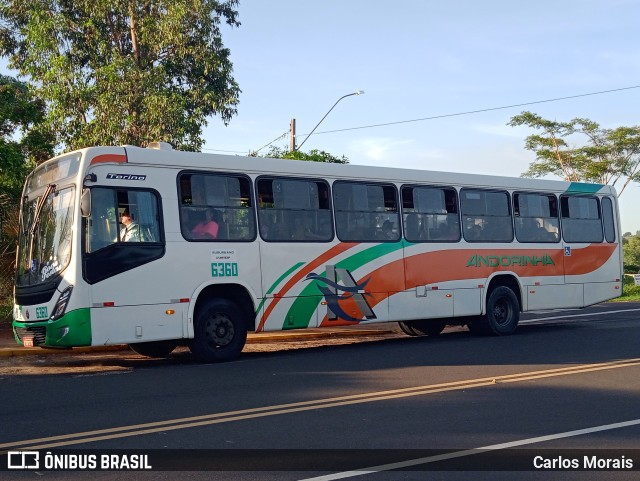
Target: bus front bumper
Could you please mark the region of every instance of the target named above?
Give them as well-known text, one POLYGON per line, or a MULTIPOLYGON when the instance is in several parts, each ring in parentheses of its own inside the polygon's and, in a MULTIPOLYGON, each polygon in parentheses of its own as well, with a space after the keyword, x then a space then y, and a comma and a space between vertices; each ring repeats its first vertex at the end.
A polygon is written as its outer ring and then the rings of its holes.
POLYGON ((25 322, 21 320, 14 320, 12 324, 14 336, 17 343, 26 347, 36 347, 61 348, 91 346, 91 330, 90 309, 84 308, 71 311, 67 313, 60 318, 55 320, 49 320, 38 322, 25 322))

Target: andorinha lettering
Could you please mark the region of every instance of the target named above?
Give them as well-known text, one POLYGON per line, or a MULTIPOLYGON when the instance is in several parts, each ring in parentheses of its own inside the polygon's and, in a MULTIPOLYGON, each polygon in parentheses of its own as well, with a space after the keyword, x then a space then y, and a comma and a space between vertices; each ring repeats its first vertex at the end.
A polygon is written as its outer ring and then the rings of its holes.
POLYGON ((485 256, 477 254, 473 254, 469 259, 465 267, 480 267, 485 266, 492 267, 523 266, 536 266, 540 265, 545 266, 555 264, 551 256, 547 254, 540 256, 535 255, 531 256, 519 255, 512 256, 504 255, 491 255, 485 256))

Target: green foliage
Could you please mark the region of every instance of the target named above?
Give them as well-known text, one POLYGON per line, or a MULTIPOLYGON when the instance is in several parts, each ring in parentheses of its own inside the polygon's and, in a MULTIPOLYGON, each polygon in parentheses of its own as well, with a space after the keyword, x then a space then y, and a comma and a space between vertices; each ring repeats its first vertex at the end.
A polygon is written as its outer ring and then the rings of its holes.
POLYGON ((640 237, 636 236, 632 236, 624 239, 623 242, 624 268, 626 273, 640 273, 640 237))
POLYGON ((37 95, 47 103, 46 123, 66 150, 92 145, 145 144, 152 141, 166 141, 184 150, 199 150, 203 144, 200 134, 208 116, 219 115, 226 124, 235 115, 240 89, 233 78, 229 50, 223 46, 220 28, 221 20, 233 27, 239 25, 235 8, 239 0, 156 0, 152 2, 139 0, 3 0, 0 4, 0 54, 9 56, 9 66, 30 79, 37 95))
MULTIPOLYGON (((287 159, 320 162, 344 164, 350 163, 346 156, 337 157, 325 151, 314 149, 308 152, 297 151, 289 151, 288 149, 272 146, 267 154, 262 157, 287 159)), ((253 156, 259 156, 255 153, 252 153, 253 156)))
POLYGON ((34 168, 36 164, 50 157, 53 149, 51 136, 42 128, 41 123, 44 117, 44 104, 34 98, 25 84, 10 77, 0 75, 0 190, 6 194, 9 198, 16 199, 20 196, 26 175, 34 168))
POLYGON ((623 280, 623 295, 619 298, 612 300, 615 301, 640 301, 640 286, 635 286, 634 280, 632 276, 626 275, 623 280))
POLYGON ((536 159, 522 176, 540 177, 550 174, 559 176, 569 181, 580 181, 616 185, 620 195, 629 183, 640 181, 640 126, 609 129, 602 128, 596 122, 582 118, 576 118, 568 122, 550 121, 530 112, 524 112, 511 119, 508 125, 513 126, 525 125, 542 132, 526 137, 525 148, 536 153, 536 159), (581 146, 573 146, 570 142, 581 135, 587 142, 581 146))
POLYGON ((38 163, 50 157, 53 151, 52 138, 42 127, 41 123, 44 117, 44 104, 34 98, 26 85, 10 77, 0 75, 0 322, 10 314, 11 310, 18 227, 19 200, 26 176, 38 163))

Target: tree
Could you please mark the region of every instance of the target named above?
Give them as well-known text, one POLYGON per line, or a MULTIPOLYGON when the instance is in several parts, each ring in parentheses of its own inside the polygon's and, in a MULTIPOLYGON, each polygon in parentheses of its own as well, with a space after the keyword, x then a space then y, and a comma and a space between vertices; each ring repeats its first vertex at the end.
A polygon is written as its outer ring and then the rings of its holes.
POLYGON ((640 126, 609 129, 603 128, 595 122, 585 118, 576 118, 568 122, 550 121, 530 112, 524 112, 511 119, 508 125, 513 126, 526 125, 543 132, 526 137, 525 148, 536 153, 536 158, 523 176, 539 177, 549 174, 558 175, 569 181, 580 181, 616 185, 620 196, 630 182, 640 182, 640 126), (569 142, 578 136, 585 136, 586 143, 581 146, 572 146, 569 142))
POLYGON ((11 296, 14 274, 18 228, 19 199, 26 176, 35 165, 51 156, 53 149, 51 136, 41 129, 40 123, 44 116, 44 104, 33 98, 27 86, 13 78, 0 75, 0 322, 9 315, 12 303, 11 296))
MULTIPOLYGON (((272 146, 269 151, 264 157, 273 158, 278 158, 296 160, 310 161, 331 163, 346 164, 350 162, 346 156, 337 157, 325 151, 314 149, 307 153, 300 151, 289 151, 288 149, 272 146)), ((260 156, 254 152, 249 155, 256 156, 260 156)))
POLYGON ((64 148, 72 149, 92 145, 146 144, 151 141, 167 141, 181 149, 198 150, 204 144, 200 134, 209 116, 219 115, 226 124, 236 112, 240 90, 233 77, 229 50, 223 46, 220 28, 221 19, 232 27, 238 26, 236 6, 239 0, 145 0, 1 0, 0 5, 0 54, 9 57, 9 66, 28 78, 37 95, 47 104, 46 122, 64 148))
POLYGON ((627 242, 623 243, 623 250, 625 271, 634 273, 639 272, 640 268, 640 236, 636 236, 638 235, 627 238, 627 242))
POLYGON ((44 107, 43 103, 33 98, 27 86, 11 77, 0 75, 0 189, 5 195, 6 199, 16 199, 20 196, 26 175, 34 168, 36 164, 45 160, 51 156, 53 150, 52 137, 40 127, 44 116, 44 107))

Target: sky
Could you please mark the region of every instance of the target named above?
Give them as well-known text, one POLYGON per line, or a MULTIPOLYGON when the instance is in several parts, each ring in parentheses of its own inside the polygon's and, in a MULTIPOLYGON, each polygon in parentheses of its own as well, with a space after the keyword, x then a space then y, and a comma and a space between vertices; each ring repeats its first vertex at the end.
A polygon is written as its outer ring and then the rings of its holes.
MULTIPOLYGON (((397 0, 393 2, 376 0, 239 0, 240 28, 223 27, 223 42, 230 50, 234 77, 241 89, 237 114, 226 127, 218 116, 211 119, 204 131, 205 151, 240 155, 259 149, 282 135, 273 145, 288 148, 290 119, 296 118, 298 146, 340 97, 361 89, 366 93, 342 98, 303 146, 303 150, 317 149, 348 158, 351 164, 399 167, 516 176, 526 171, 536 154, 524 149, 524 139, 535 132, 527 127, 507 127, 510 118, 527 109, 547 119, 567 121, 577 117, 588 118, 607 128, 639 125, 640 87, 640 1, 634 0, 540 0, 533 2, 490 0, 397 0), (506 108, 515 105, 618 89, 626 90, 506 108)), ((622 232, 640 230, 640 184, 630 184, 620 197, 622 232)), ((0 72, 6 72, 6 63, 0 60, 0 72)))

